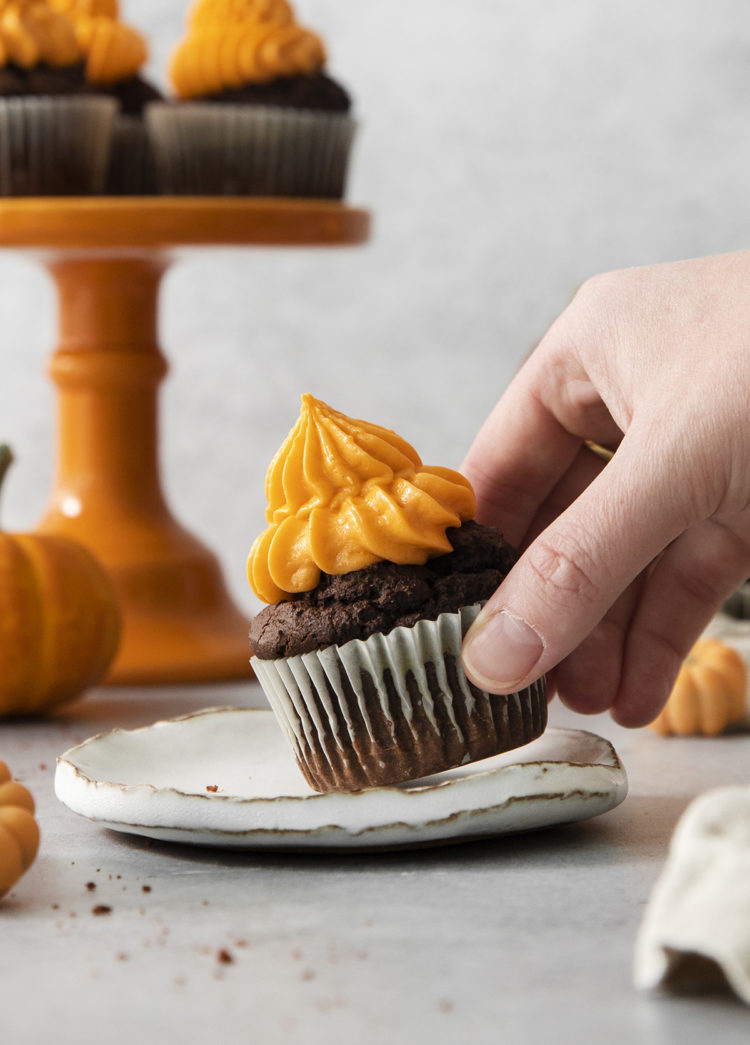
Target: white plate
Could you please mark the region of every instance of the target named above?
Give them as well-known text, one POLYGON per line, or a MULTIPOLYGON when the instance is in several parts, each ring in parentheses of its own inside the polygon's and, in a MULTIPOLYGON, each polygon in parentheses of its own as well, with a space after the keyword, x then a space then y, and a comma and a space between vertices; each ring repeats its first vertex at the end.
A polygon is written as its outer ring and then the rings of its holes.
POLYGON ((58 798, 72 810, 113 830, 199 845, 241 848, 285 848, 388 847, 425 844, 517 832, 594 817, 620 804, 627 792, 627 776, 611 743, 591 733, 553 728, 524 748, 403 785, 347 793, 317 794, 307 786, 270 710, 214 708, 133 731, 117 730, 91 738, 59 757, 54 787, 58 798))

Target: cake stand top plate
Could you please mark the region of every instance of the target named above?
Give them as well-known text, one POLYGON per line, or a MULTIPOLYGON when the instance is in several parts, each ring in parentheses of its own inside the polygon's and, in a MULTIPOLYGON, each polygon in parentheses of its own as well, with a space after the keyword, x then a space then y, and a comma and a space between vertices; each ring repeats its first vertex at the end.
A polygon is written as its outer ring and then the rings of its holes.
POLYGON ((0 248, 20 248, 73 250, 90 248, 121 249, 152 249, 199 246, 337 246, 361 244, 368 239, 371 218, 367 211, 330 200, 246 197, 35 197, 0 199, 0 248))

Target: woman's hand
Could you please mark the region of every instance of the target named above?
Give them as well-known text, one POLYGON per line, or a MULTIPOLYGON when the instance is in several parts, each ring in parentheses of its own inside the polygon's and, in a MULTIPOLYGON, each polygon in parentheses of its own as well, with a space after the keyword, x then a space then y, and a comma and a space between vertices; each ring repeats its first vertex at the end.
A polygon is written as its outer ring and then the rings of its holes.
POLYGON ((574 710, 592 714, 609 708, 618 723, 637 727, 652 720, 666 701, 682 659, 724 599, 750 575, 750 250, 734 254, 615 272, 587 281, 519 372, 477 436, 462 468, 478 493, 478 521, 495 525, 524 553, 466 636, 463 655, 467 675, 485 690, 502 693, 524 688, 545 671, 563 701, 574 710), (607 465, 583 445, 588 439, 617 450, 607 465))

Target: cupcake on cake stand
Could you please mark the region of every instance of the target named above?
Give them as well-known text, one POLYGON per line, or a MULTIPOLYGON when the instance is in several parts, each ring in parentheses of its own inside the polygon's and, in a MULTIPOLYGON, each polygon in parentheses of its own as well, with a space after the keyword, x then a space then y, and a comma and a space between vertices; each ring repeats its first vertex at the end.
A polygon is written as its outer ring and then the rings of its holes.
POLYGON ((7 199, 0 201, 0 247, 32 252, 53 276, 60 297, 59 342, 49 369, 58 393, 56 475, 49 505, 39 529, 75 538, 90 548, 111 574, 121 600, 124 638, 107 681, 118 684, 198 683, 250 677, 247 617, 231 602, 215 555, 176 521, 166 501, 160 479, 158 455, 158 388, 168 366, 157 339, 159 282, 178 250, 224 246, 344 246, 365 243, 369 229, 368 213, 336 202, 303 199, 184 197, 134 198, 70 198, 7 199))

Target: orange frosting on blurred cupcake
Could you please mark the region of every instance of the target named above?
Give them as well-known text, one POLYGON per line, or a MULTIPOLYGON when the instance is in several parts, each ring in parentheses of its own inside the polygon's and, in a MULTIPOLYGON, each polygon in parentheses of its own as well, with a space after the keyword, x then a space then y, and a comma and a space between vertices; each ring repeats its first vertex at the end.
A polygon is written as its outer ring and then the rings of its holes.
POLYGON ((335 575, 352 572, 384 560, 400 564, 423 564, 430 557, 452 551, 445 530, 473 518, 476 500, 468 480, 452 469, 424 466, 413 447, 390 429, 350 418, 309 395, 303 395, 301 416, 271 463, 266 480, 268 529, 255 541, 248 560, 248 578, 255 594, 269 604, 317 586, 322 572, 335 575))
POLYGON ((0 0, 0 65, 13 64, 27 69, 42 64, 61 68, 76 64, 81 60, 81 53, 73 27, 65 17, 40 0, 0 0))
POLYGON ((188 32, 173 54, 169 72, 174 87, 181 98, 195 98, 215 94, 250 83, 266 83, 279 77, 312 74, 323 69, 326 58, 324 45, 316 34, 298 25, 290 5, 284 0, 197 0, 188 16, 188 32))
POLYGON ((119 9, 117 0, 48 0, 49 4, 69 17, 74 26, 78 45, 86 60, 86 78, 91 83, 105 86, 129 79, 137 74, 147 59, 148 51, 145 39, 138 31, 119 21, 119 9))

